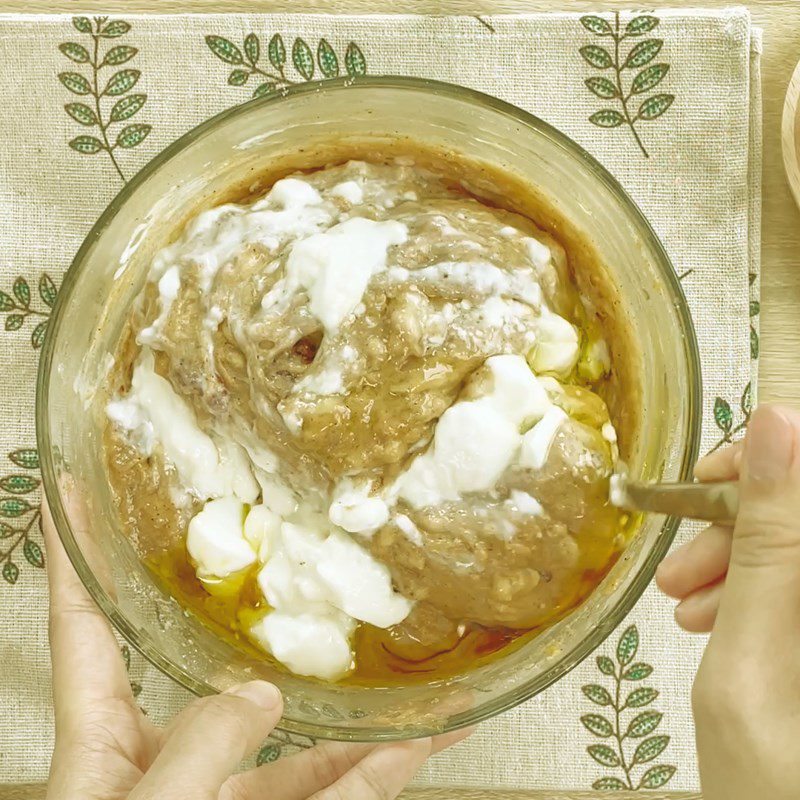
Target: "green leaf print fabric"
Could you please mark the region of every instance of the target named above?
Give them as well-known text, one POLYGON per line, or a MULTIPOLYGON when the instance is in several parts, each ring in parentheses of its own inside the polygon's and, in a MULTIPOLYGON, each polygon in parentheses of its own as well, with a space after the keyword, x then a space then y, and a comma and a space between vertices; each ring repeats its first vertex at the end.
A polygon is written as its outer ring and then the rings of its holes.
MULTIPOLYGON (((719 448, 743 435, 755 402, 759 343, 760 81, 758 67, 760 36, 743 9, 472 17, 276 15, 0 16, 0 86, 8 111, 0 122, 0 356, 4 365, 0 456, 0 782, 44 781, 53 739, 46 624, 46 554, 39 526, 40 475, 33 423, 35 368, 62 278, 84 236, 113 196, 146 162, 185 131, 230 106, 307 81, 380 74, 404 74, 450 81, 492 94, 540 116, 578 141, 617 177, 646 214, 671 255, 694 315, 703 362, 703 452, 719 448)), ((625 622, 593 655, 544 694, 484 724, 470 740, 430 761, 417 778, 419 784, 521 788, 694 789, 697 783, 688 693, 704 642, 681 632, 673 625, 672 604, 650 587, 625 622)), ((136 699, 151 719, 162 723, 190 697, 120 641, 136 699)), ((276 732, 253 758, 264 764, 313 743, 304 737, 276 732)), ((694 528, 684 524, 678 540, 690 537, 694 528)))

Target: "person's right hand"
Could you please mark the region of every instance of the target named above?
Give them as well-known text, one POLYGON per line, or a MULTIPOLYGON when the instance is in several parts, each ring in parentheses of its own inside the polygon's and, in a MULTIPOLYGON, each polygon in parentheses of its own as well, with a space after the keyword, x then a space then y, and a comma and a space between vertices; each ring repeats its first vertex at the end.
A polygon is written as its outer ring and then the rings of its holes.
POLYGON ((664 592, 680 600, 675 616, 688 631, 712 631, 693 689, 693 702, 703 800, 797 800, 800 796, 800 527, 800 413, 778 406, 763 406, 754 411, 744 443, 711 455, 697 464, 696 476, 705 482, 739 479, 740 507, 734 528, 711 526, 666 559, 657 570, 657 582, 664 592))

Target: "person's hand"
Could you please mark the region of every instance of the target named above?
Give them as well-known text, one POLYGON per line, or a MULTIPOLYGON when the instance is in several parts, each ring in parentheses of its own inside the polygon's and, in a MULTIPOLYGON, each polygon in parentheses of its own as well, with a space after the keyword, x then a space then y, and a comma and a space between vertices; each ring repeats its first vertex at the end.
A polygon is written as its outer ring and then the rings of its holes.
POLYGON ((286 800, 387 800, 397 796, 428 756, 468 736, 469 729, 437 737, 379 745, 327 743, 243 773, 234 774, 241 760, 261 743, 280 719, 283 704, 277 688, 263 681, 249 682, 219 695, 192 701, 163 731, 150 723, 134 701, 121 654, 108 622, 94 604, 72 568, 55 531, 48 509, 43 507, 43 526, 47 548, 50 591, 50 631, 56 735, 47 794, 48 800, 286 800))
POLYGON ((800 795, 800 759, 796 742, 800 741, 800 414, 786 408, 766 405, 754 411, 744 443, 711 455, 697 464, 696 475, 703 482, 739 479, 740 507, 734 529, 712 526, 664 560, 657 573, 657 582, 664 592, 680 600, 676 613, 677 622, 690 631, 712 631, 694 686, 693 699, 700 773, 704 800, 750 800, 761 797, 771 800, 796 800, 800 795))

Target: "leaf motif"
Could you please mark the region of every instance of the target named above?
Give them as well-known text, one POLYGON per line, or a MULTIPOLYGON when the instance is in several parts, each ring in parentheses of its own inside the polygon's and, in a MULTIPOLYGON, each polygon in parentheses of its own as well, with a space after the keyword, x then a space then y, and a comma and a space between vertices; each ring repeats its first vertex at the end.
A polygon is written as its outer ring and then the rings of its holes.
POLYGON ((93 126, 97 124, 98 120, 97 116, 94 110, 85 104, 79 103, 69 103, 64 106, 68 115, 81 124, 87 126, 93 126))
POLYGON ((267 744, 260 749, 256 758, 256 764, 259 766, 276 761, 280 756, 281 749, 280 746, 273 744, 267 744))
POLYGON ((120 649, 126 671, 130 671, 131 661, 131 655, 129 646, 127 644, 123 644, 120 649))
POLYGON ((635 718, 630 721, 625 736, 631 738, 640 738, 647 735, 656 729, 663 717, 663 713, 653 710, 649 710, 637 715, 635 718))
POLYGON ((131 29, 131 25, 127 22, 123 20, 114 20, 105 25, 101 32, 101 36, 108 38, 116 38, 125 34, 131 29))
POLYGON ((123 121, 131 117, 141 109, 147 100, 147 94, 132 94, 117 101, 112 108, 110 114, 110 121, 115 122, 123 121))
POLYGON ((60 82, 72 93, 80 95, 85 95, 91 93, 91 88, 87 79, 78 73, 72 72, 63 72, 58 75, 60 82))
POLYGON ((33 448, 21 448, 8 454, 9 459, 17 466, 27 469, 39 469, 40 464, 37 450, 33 448))
POLYGON ((314 61, 312 52, 309 46, 301 37, 297 37, 294 42, 292 49, 292 60, 296 70, 301 74, 304 79, 308 81, 312 79, 314 72, 314 61))
POLYGON ((653 667, 647 663, 639 662, 629 667, 623 674, 622 677, 624 680, 635 681, 641 680, 649 676, 653 671, 653 667))
POLYGON ((14 563, 9 560, 3 567, 2 572, 2 576, 9 584, 13 585, 16 583, 19 576, 19 569, 14 563))
POLYGON ((41 547, 35 542, 33 540, 27 539, 23 547, 23 553, 27 561, 33 566, 39 568, 44 568, 44 556, 41 547))
POLYGON ((116 73, 111 77, 102 93, 109 96, 117 96, 125 93, 131 89, 138 81, 141 74, 139 70, 131 69, 126 69, 116 73))
POLYGON ((6 311, 14 309, 17 306, 11 296, 4 292, 0 291, 0 311, 6 311))
POLYGON ((599 69, 605 69, 613 66, 613 60, 611 56, 605 48, 595 45, 587 45, 578 50, 586 62, 599 69))
POLYGON ((125 45, 120 45, 110 49, 105 56, 100 66, 110 65, 114 66, 122 64, 128 61, 138 53, 138 49, 134 47, 125 45))
POLYGON ((757 316, 760 312, 760 305, 759 301, 750 301, 749 308, 749 317, 757 316))
POLYGON ((13 293, 21 305, 26 308, 29 307, 31 296, 29 284, 24 277, 19 277, 14 281, 13 288, 13 293))
POLYGON ((600 737, 610 737, 613 733, 613 727, 611 723, 601 715, 593 714, 582 715, 580 719, 583 725, 593 734, 600 737))
POLYGON ((249 33, 244 40, 244 51, 247 58, 252 65, 255 65, 258 61, 260 57, 260 41, 257 35, 253 33, 249 33))
POLYGON ((757 277, 757 273, 751 273, 748 273, 748 285, 752 286, 754 283, 757 277))
POLYGON ((0 516, 12 518, 17 517, 32 509, 32 506, 24 499, 18 497, 0 498, 0 516))
POLYGON ((38 349, 43 344, 48 326, 48 320, 44 320, 37 325, 32 332, 31 337, 31 344, 34 349, 38 349))
POLYGON ((246 70, 240 69, 235 69, 228 76, 228 85, 239 86, 244 85, 248 80, 251 73, 246 70))
POLYGON ((625 36, 638 36, 653 30, 659 23, 659 19, 651 15, 642 15, 634 18, 627 24, 624 33, 625 36))
POLYGON ((43 303, 51 308, 56 304, 56 298, 58 295, 58 290, 53 282, 53 279, 44 271, 39 279, 39 297, 41 297, 43 303))
POLYGON ((14 528, 6 523, 0 521, 0 540, 9 538, 17 532, 18 532, 18 529, 14 528))
POLYGON ((752 387, 750 381, 748 383, 743 391, 740 403, 740 407, 745 417, 749 418, 752 411, 752 387))
POLYGON ((609 746, 601 744, 594 744, 587 747, 588 753, 595 761, 604 766, 611 767, 619 766, 621 762, 616 752, 609 746))
POLYGON ((83 154, 93 154, 105 148, 101 141, 95 137, 86 135, 74 138, 68 143, 69 147, 83 154))
POLYGON ((623 633, 619 640, 616 652, 617 659, 621 665, 625 666, 630 663, 638 650, 639 642, 639 636, 638 631, 635 625, 630 625, 623 633))
POLYGON ((119 133, 116 140, 116 145, 122 148, 129 149, 139 145, 148 136, 152 129, 152 126, 147 124, 131 124, 123 128, 119 133))
POLYGON ((653 702, 659 694, 657 690, 647 687, 643 687, 632 691, 625 702, 624 707, 631 708, 636 708, 645 706, 653 702))
POLYGON ((83 33, 90 33, 92 29, 91 22, 87 17, 83 16, 76 16, 72 18, 72 23, 75 28, 79 31, 83 33))
POLYGON ((623 64, 623 68, 637 68, 645 65, 652 61, 661 49, 663 45, 663 40, 657 39, 649 39, 638 43, 632 48, 623 64))
POLYGON ((355 42, 351 41, 347 47, 345 55, 345 66, 347 74, 352 77, 361 76, 367 74, 367 63, 364 55, 361 49, 355 42))
POLYGON ((670 737, 666 735, 661 735, 646 739, 639 744, 634 753, 633 762, 635 764, 645 763, 653 760, 661 754, 669 743, 670 737))
POLYGON ((227 63, 237 65, 243 63, 243 55, 240 49, 231 41, 223 37, 215 35, 206 35, 205 42, 214 54, 223 61, 227 63))
POLYGON ((593 76, 585 79, 585 83, 587 87, 594 94, 599 97, 608 99, 620 96, 619 92, 615 84, 610 80, 604 77, 598 76, 593 76))
POLYGON ((88 50, 80 44, 71 42, 67 42, 59 45, 59 49, 63 54, 76 63, 85 63, 90 60, 90 56, 88 50))
POLYGON ((275 89, 276 85, 274 82, 266 82, 261 84, 254 90, 253 95, 254 98, 261 97, 267 94, 275 89))
POLYGON ((637 119, 650 120, 657 118, 667 111, 675 99, 674 95, 668 94, 657 94, 644 101, 640 107, 637 115, 637 119))
POLYGON ((604 675, 615 675, 615 665, 611 658, 601 655, 596 658, 597 666, 604 675))
POLYGON ((29 475, 21 474, 10 475, 0 478, 0 489, 11 494, 26 494, 36 489, 39 485, 39 480, 29 475))
POLYGON ((337 56, 329 42, 325 39, 321 38, 318 45, 317 52, 317 61, 321 71, 325 77, 330 78, 338 76, 340 70, 337 56))
POLYGON ((597 780, 592 784, 592 788, 597 791, 625 790, 628 788, 626 784, 618 778, 611 776, 606 776, 597 780))
POLYGON ((729 403, 724 399, 720 397, 716 397, 713 410, 713 414, 717 427, 721 429, 724 433, 729 433, 732 427, 733 419, 733 414, 729 403))
POLYGON ((598 127, 609 128, 613 128, 619 126, 624 122, 624 118, 621 113, 613 109, 603 109, 589 116, 589 121, 598 127))
POLYGON ((286 62, 286 51, 283 39, 280 33, 276 33, 270 40, 268 47, 268 55, 270 62, 275 68, 280 70, 286 62))
POLYGON ((612 698, 608 691, 602 686, 595 684, 582 686, 582 691, 586 697, 597 705, 606 706, 612 704, 612 698))
POLYGON ((638 789, 657 789, 665 785, 674 775, 677 770, 675 766, 669 765, 657 765, 647 770, 642 777, 639 784, 638 789))
POLYGON ((759 343, 759 338, 755 329, 752 325, 750 328, 750 354, 752 359, 757 359, 759 356, 759 352, 760 348, 759 343))
POLYGON ((588 30, 596 35, 603 36, 612 35, 612 29, 610 25, 606 20, 594 15, 588 15, 580 17, 581 24, 588 30))
POLYGON ((657 85, 665 76, 669 70, 669 64, 663 63, 658 63, 650 66, 638 73, 632 82, 631 89, 631 94, 639 94, 648 91, 657 85))
POLYGON ((11 314, 6 318, 5 323, 5 331, 12 331, 17 330, 21 328, 24 322, 24 317, 19 314, 11 314))

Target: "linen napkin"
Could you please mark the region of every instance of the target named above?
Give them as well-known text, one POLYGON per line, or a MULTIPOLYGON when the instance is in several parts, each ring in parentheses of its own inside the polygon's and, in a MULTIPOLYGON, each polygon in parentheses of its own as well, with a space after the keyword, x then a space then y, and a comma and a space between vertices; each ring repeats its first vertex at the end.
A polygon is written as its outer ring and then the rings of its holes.
MULTIPOLYGON (((65 269, 92 223, 126 180, 178 135, 217 112, 278 86, 346 74, 406 74, 447 80, 487 92, 536 114, 567 133, 598 158, 622 183, 655 227, 678 270, 693 313, 701 349, 705 390, 703 452, 740 436, 754 403, 757 359, 761 127, 759 56, 761 38, 745 9, 475 17, 275 15, 66 16, 0 15, 0 89, 5 109, 0 122, 0 316, 0 361, 5 365, 0 398, 0 783, 45 780, 53 738, 47 642, 45 560, 39 526, 39 478, 33 421, 35 368, 50 314, 65 269)), ((697 784, 689 692, 704 642, 680 632, 673 623, 671 603, 650 588, 617 632, 588 660, 540 696, 484 724, 470 740, 430 761, 416 779, 423 784, 526 788, 695 788, 697 784), (629 706, 616 718, 617 683, 629 706)), ((188 695, 124 645, 123 650, 139 702, 156 722, 167 718, 187 701, 188 695)), ((258 755, 265 762, 307 741, 278 733, 258 755)), ((679 541, 692 534, 684 525, 679 541)))

